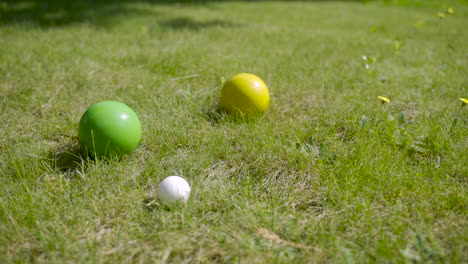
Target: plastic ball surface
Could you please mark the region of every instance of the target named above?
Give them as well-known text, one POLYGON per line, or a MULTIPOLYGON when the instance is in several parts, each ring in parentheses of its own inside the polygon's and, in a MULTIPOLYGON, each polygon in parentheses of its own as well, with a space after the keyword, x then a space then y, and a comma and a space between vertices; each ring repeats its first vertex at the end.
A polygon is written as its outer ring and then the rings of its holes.
POLYGON ((79 141, 84 152, 93 156, 111 157, 115 156, 120 157, 128 154, 136 149, 141 139, 141 126, 140 121, 136 113, 129 107, 122 103, 114 101, 102 101, 91 106, 87 109, 81 118, 79 125, 79 141))
POLYGON ((177 176, 169 176, 162 181, 159 186, 158 191, 158 196, 161 201, 165 204, 169 204, 169 205, 173 204, 178 201, 183 201, 181 202, 186 203, 190 195, 191 189, 187 181, 181 177, 177 176))
POLYGON ((252 74, 246 73, 241 73, 233 76, 228 80, 227 80, 222 88, 220 98, 220 105, 222 109, 231 114, 251 116, 262 115, 266 112, 270 103, 270 98, 268 89, 265 83, 258 77, 252 74))

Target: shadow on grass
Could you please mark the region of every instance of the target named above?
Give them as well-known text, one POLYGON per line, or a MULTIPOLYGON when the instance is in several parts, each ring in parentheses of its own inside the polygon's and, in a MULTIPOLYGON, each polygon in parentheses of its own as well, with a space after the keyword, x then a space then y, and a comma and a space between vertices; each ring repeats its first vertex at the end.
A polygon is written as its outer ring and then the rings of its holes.
POLYGON ((175 211, 186 208, 186 204, 179 202, 170 206, 165 204, 160 201, 157 195, 151 195, 153 196, 148 196, 144 198, 142 204, 143 208, 149 212, 152 212, 159 209, 159 210, 170 211, 175 211))
POLYGON ((204 115, 205 119, 213 125, 217 125, 218 124, 224 119, 226 119, 225 117, 227 114, 218 106, 214 106, 216 107, 212 107, 204 111, 204 115))
POLYGON ((223 124, 224 123, 237 123, 250 122, 253 121, 249 118, 244 118, 240 116, 231 115, 223 110, 219 106, 215 106, 205 111, 204 114, 205 119, 214 126, 223 124))
MULTIPOLYGON (((146 10, 135 5, 141 3, 155 5, 201 6, 212 3, 231 2, 234 0, 4 0, 0 2, 0 25, 15 24, 27 24, 38 25, 42 27, 56 27, 85 22, 98 26, 104 26, 112 23, 112 19, 121 15, 135 15, 139 16, 148 15, 154 16, 158 14, 153 10, 146 10)), ((169 27, 176 28, 184 28, 199 29, 203 27, 222 26, 229 26, 229 22, 217 20, 202 22, 191 21, 186 18, 177 18, 162 23, 169 27)), ((363 0, 314 0, 292 1, 281 1, 277 0, 277 2, 331 2, 335 1, 348 2, 366 2, 363 0)), ((264 0, 244 1, 246 3, 262 2, 264 0)))
POLYGON ((191 18, 187 17, 179 17, 163 21, 159 23, 162 28, 167 28, 173 30, 183 30, 198 31, 206 28, 217 27, 238 27, 242 25, 231 22, 217 19, 206 21, 197 21, 191 18))
POLYGON ((149 196, 145 198, 144 197, 142 204, 143 208, 150 212, 153 211, 158 208, 161 207, 160 202, 159 204, 157 196, 149 196))
POLYGON ((7 0, 0 2, 0 26, 8 24, 22 24, 35 25, 43 27, 57 27, 70 25, 78 23, 88 23, 97 26, 106 26, 112 24, 112 19, 124 14, 140 16, 149 15, 154 16, 158 14, 154 11, 142 9, 130 4, 133 3, 144 2, 142 1, 131 1, 95 0, 97 1, 87 0, 7 0))
POLYGON ((49 155, 49 159, 51 162, 52 167, 59 170, 67 175, 71 178, 77 177, 81 177, 86 168, 89 161, 89 157, 83 155, 80 147, 77 144, 71 143, 52 151, 49 155))
POLYGON ((205 119, 206 120, 214 126, 215 126, 227 123, 232 123, 236 124, 245 123, 253 123, 257 122, 263 118, 262 116, 246 116, 242 115, 230 114, 225 111, 218 105, 216 105, 204 111, 204 115, 205 119))

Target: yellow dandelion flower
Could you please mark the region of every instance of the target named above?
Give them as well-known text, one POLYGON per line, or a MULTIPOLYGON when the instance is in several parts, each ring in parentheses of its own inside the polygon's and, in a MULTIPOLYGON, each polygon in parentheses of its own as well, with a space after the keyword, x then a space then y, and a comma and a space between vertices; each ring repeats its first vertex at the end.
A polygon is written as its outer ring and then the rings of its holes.
POLYGON ((422 26, 423 26, 425 22, 421 20, 419 20, 415 22, 414 27, 418 29, 422 28, 422 26))
POLYGON ((378 98, 381 102, 382 104, 386 103, 390 103, 390 100, 386 97, 382 96, 378 96, 378 98))
POLYGON ((439 12, 438 11, 437 16, 442 19, 443 18, 445 18, 445 14, 443 12, 439 12))
POLYGON ((468 99, 464 98, 457 98, 461 101, 462 101, 463 106, 468 104, 468 99))
POLYGON ((453 14, 454 13, 454 9, 450 7, 447 9, 447 11, 449 14, 453 14))

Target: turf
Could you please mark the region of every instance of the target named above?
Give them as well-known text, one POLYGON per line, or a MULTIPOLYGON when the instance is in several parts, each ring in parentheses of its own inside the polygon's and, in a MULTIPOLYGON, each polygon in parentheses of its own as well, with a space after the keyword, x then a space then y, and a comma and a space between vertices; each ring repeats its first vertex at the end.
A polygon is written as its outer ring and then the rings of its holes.
POLYGON ((0 0, 0 257, 2 263, 213 263, 410 263, 414 262, 461 263, 468 260, 467 178, 468 174, 468 109, 456 98, 468 96, 467 45, 468 6, 465 1, 346 1, 262 2, 200 1, 175 3, 170 1, 104 1, 0 0), (121 160, 93 160, 78 154, 77 127, 82 113, 93 103, 109 99, 125 102, 137 112, 143 125, 143 139, 135 153, 121 160), (259 75, 268 84, 272 101, 267 115, 257 119, 238 119, 217 111, 221 82, 240 71, 259 75), (160 204, 155 191, 160 181, 168 175, 182 175, 193 186, 188 206, 169 209, 160 204), (391 102, 382 104, 376 96, 387 96, 391 102))

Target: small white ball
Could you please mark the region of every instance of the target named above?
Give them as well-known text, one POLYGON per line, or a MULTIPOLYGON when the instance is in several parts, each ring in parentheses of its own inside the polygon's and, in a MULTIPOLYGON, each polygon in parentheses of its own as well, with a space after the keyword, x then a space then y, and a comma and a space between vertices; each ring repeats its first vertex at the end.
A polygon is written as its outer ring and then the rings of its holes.
POLYGON ((161 201, 166 204, 171 204, 179 200, 186 203, 190 195, 191 188, 190 187, 186 180, 181 177, 177 176, 169 176, 162 181, 159 186, 158 191, 158 196, 161 201))

